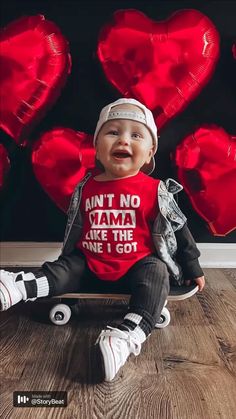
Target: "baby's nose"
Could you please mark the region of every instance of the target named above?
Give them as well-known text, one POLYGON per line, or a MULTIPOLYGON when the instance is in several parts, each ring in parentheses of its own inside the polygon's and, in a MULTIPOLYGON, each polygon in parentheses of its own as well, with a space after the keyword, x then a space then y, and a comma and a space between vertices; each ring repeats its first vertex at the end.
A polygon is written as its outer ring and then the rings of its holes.
POLYGON ((119 143, 122 144, 129 144, 130 140, 129 136, 127 134, 123 134, 119 136, 119 143))

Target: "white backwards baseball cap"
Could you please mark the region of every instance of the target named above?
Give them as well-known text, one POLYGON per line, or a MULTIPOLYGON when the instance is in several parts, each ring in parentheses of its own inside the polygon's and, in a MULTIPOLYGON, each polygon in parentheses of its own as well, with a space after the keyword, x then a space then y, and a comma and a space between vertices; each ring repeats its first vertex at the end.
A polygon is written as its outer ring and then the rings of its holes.
MULTIPOLYGON (((128 98, 121 98, 112 103, 109 104, 102 109, 97 124, 94 135, 93 143, 95 147, 98 134, 105 122, 116 119, 127 119, 137 121, 143 123, 149 130, 152 136, 153 140, 153 154, 155 154, 157 150, 158 146, 158 141, 157 128, 152 112, 144 105, 140 102, 134 99, 128 98), (130 111, 125 109, 123 111, 122 109, 112 110, 112 108, 118 105, 122 105, 125 104, 129 104, 134 105, 140 108, 143 112, 130 111)), ((141 171, 147 174, 151 174, 155 167, 155 160, 153 156, 149 164, 145 164, 141 169, 141 171)))

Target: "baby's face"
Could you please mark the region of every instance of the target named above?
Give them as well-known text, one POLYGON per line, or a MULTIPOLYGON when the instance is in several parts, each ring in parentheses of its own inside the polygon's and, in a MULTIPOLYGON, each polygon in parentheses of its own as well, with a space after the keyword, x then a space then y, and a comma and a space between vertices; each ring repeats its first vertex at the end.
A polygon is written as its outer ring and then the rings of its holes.
MULTIPOLYGON (((98 135, 96 145, 96 157, 104 167, 107 178, 112 179, 131 176, 137 174, 144 164, 149 163, 153 155, 153 140, 151 134, 146 126, 140 122, 123 119, 116 119, 105 122, 98 135)), ((128 104, 116 105, 112 110, 125 110, 134 111, 143 114, 142 110, 136 106, 128 104)))

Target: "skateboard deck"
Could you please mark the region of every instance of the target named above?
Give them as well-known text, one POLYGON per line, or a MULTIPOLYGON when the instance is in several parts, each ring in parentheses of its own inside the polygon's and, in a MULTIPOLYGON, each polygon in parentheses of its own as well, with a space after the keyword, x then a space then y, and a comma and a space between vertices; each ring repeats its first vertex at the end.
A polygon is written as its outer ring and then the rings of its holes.
MULTIPOLYGON (((75 299, 81 300, 82 299, 104 299, 121 300, 125 300, 129 301, 130 295, 128 294, 115 294, 107 293, 109 294, 90 293, 86 293, 83 292, 79 293, 69 293, 57 296, 52 298, 58 299, 60 303, 55 304, 50 311, 49 316, 51 322, 57 325, 62 325, 66 324, 69 320, 71 316, 70 304, 72 300, 73 304, 75 299), (68 302, 63 304, 61 303, 63 299, 68 300, 68 302)), ((170 313, 167 307, 166 308, 167 301, 181 301, 191 297, 198 291, 198 285, 193 285, 191 286, 178 286, 170 288, 170 292, 168 296, 164 307, 163 307, 159 321, 156 323, 155 328, 164 328, 169 324, 170 320, 170 313)))
MULTIPOLYGON (((128 294, 115 294, 107 293, 109 294, 101 293, 103 294, 97 293, 86 293, 80 292, 82 293, 69 293, 63 294, 55 297, 53 298, 62 299, 104 299, 123 300, 127 299, 127 301, 130 297, 130 295, 128 294)), ((178 286, 172 287, 170 288, 170 292, 167 298, 168 301, 181 301, 189 298, 196 294, 198 290, 198 285, 193 284, 195 285, 187 286, 178 286)))

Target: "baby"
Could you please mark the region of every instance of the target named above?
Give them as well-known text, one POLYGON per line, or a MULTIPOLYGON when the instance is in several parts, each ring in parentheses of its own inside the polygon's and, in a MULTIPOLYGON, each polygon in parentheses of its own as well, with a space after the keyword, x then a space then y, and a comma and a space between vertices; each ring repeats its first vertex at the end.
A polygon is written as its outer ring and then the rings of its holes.
POLYGON ((138 356, 143 343, 155 327, 167 298, 171 281, 181 284, 195 282, 201 291, 205 284, 203 273, 198 261, 200 253, 187 226, 186 219, 173 198, 173 193, 181 189, 178 183, 170 179, 166 183, 149 176, 155 166, 154 156, 158 146, 157 130, 152 112, 137 100, 121 98, 102 109, 94 135, 94 144, 96 151, 96 162, 100 170, 93 173, 88 173, 75 189, 70 205, 62 253, 56 261, 46 262, 35 272, 23 272, 13 273, 0 270, 0 296, 1 310, 5 310, 22 300, 34 300, 41 297, 58 295, 68 292, 91 291, 95 292, 126 293, 131 295, 129 306, 121 324, 116 327, 107 326, 100 334, 96 342, 103 364, 106 381, 112 381, 131 353, 138 356))

